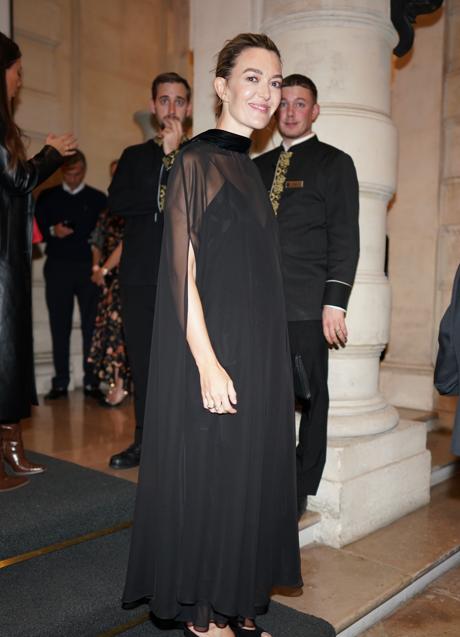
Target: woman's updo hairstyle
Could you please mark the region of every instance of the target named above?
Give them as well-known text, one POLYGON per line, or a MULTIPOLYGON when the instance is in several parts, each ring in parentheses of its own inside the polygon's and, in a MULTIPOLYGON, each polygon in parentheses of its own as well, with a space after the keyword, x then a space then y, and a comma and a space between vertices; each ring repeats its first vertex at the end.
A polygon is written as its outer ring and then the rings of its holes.
MULTIPOLYGON (((281 56, 278 48, 275 44, 266 34, 248 33, 242 33, 227 41, 219 53, 215 71, 215 77, 229 78, 239 56, 245 49, 252 48, 261 48, 276 54, 281 61, 281 56)), ((216 115, 219 117, 222 111, 222 102, 218 99, 216 107, 216 115)))

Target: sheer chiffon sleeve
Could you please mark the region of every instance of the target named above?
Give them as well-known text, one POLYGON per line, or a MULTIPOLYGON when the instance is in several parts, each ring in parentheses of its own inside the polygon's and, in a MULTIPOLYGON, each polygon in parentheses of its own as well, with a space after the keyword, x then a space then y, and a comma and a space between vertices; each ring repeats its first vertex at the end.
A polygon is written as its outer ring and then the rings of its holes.
POLYGON ((185 149, 176 161, 169 178, 165 207, 165 230, 163 246, 164 253, 163 270, 160 275, 161 284, 169 286, 181 328, 185 332, 187 320, 187 277, 189 249, 192 248, 197 258, 200 248, 200 234, 205 211, 222 185, 222 177, 208 155, 192 146, 185 149))

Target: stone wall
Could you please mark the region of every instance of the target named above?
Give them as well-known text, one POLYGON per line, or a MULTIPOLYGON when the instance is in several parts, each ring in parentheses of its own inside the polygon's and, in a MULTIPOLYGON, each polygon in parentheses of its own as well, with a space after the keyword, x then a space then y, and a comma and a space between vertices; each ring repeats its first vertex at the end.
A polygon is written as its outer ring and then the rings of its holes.
POLYGON ((392 291, 392 308, 389 343, 381 374, 381 388, 389 402, 395 405, 430 410, 433 406, 434 397, 433 382, 433 362, 434 342, 438 324, 436 308, 437 266, 437 250, 439 222, 440 165, 442 153, 442 133, 441 126, 443 95, 443 77, 445 10, 441 9, 432 15, 418 17, 414 47, 403 59, 394 59, 392 90, 392 118, 398 130, 399 142, 398 176, 396 194, 389 208, 387 233, 389 240, 389 274, 392 291))

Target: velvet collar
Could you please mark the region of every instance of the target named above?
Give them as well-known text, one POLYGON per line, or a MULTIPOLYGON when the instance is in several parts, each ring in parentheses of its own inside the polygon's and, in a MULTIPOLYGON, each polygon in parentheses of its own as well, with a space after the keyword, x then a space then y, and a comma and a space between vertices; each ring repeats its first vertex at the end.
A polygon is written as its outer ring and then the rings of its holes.
POLYGON ((220 148, 231 151, 243 153, 247 153, 251 145, 251 139, 231 132, 220 129, 210 129, 194 137, 194 140, 199 140, 211 143, 216 145, 220 148))

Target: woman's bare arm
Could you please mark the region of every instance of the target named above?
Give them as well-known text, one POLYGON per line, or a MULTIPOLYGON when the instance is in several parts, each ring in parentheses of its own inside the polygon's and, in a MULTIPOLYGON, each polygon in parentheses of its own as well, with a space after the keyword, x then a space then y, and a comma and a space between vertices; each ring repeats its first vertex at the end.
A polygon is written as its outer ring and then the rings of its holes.
POLYGON ((237 395, 232 380, 217 359, 210 340, 206 325, 201 301, 195 280, 196 274, 196 267, 195 256, 192 246, 190 245, 188 260, 188 304, 187 327, 187 340, 200 374, 201 390, 204 407, 213 413, 236 413, 234 406, 237 402, 237 395))

